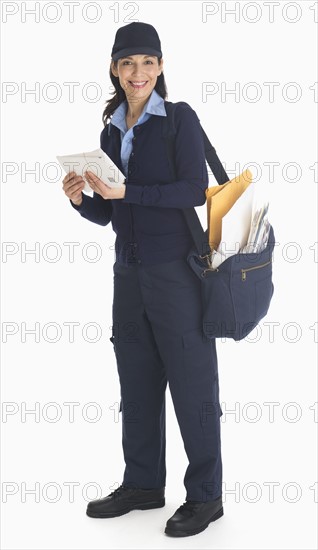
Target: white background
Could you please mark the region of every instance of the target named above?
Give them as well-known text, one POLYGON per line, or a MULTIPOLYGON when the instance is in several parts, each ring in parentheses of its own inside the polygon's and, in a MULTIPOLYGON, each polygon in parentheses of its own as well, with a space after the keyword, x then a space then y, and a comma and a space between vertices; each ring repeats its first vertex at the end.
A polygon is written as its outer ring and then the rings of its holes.
MULTIPOLYGON (((12 254, 2 256, 2 407, 9 415, 2 416, 2 548, 7 550, 136 548, 283 549, 316 549, 317 474, 316 467, 317 402, 316 352, 317 176, 317 80, 316 67, 317 2, 276 2, 272 22, 267 2, 236 2, 236 17, 225 12, 235 8, 235 2, 123 2, 75 3, 73 23, 64 2, 2 2, 2 128, 2 248, 12 254), (103 109, 112 89, 109 73, 110 54, 117 28, 134 20, 154 24, 160 36, 164 61, 164 72, 170 101, 186 101, 193 107, 231 177, 249 167, 270 201, 270 216, 277 242, 273 263, 275 291, 268 315, 244 342, 218 341, 222 428, 224 516, 199 535, 175 540, 164 535, 165 522, 185 499, 183 477, 188 464, 169 391, 167 395, 167 471, 166 506, 158 510, 134 511, 119 518, 96 520, 85 516, 87 501, 107 495, 121 483, 124 466, 121 443, 121 416, 117 414, 120 392, 111 336, 111 313, 115 235, 110 224, 105 228, 89 222, 73 210, 62 190, 62 174, 58 172, 56 156, 99 148, 103 109), (101 326, 101 338, 93 344, 95 329, 82 333, 87 322, 101 326), (23 337, 23 327, 33 329, 37 322, 40 330, 39 342, 32 333, 23 337), (204 97, 204 82, 223 89, 204 97), (70 262, 66 243, 76 243, 74 262, 70 262), (66 322, 78 323, 71 343, 66 322), (37 3, 37 15, 23 16, 23 6, 33 9, 37 3), (72 423, 66 402, 77 403, 72 423), (66 82, 78 83, 71 101, 66 82), (98 245, 103 253, 99 261, 91 261, 98 245), (39 413, 23 415, 23 408, 37 408, 39 413), (68 483, 74 483, 74 499, 69 498, 68 483), (23 94, 23 89, 36 89, 38 94, 23 94), (22 252, 37 247, 38 256, 22 252), (276 83, 271 99, 268 83, 276 83), (276 163, 273 175, 266 163, 276 163), (5 20, 4 9, 15 12, 5 20), (92 422, 100 407, 102 418, 92 422), (223 92, 237 88, 237 96, 223 92), (59 249, 62 257, 50 262, 59 249), (101 14, 94 23, 97 5, 101 14), (84 95, 87 83, 95 84, 84 95), (272 498, 268 484, 275 484, 272 498), (14 332, 5 340, 5 330, 14 332), (35 488, 37 495, 24 493, 35 488), (236 416, 228 412, 236 407, 236 416), (94 100, 96 90, 102 93, 94 100), (268 323, 274 328, 273 338, 268 323)), ((196 210, 206 228, 206 205, 196 210)), ((210 185, 217 184, 211 173, 210 185)))

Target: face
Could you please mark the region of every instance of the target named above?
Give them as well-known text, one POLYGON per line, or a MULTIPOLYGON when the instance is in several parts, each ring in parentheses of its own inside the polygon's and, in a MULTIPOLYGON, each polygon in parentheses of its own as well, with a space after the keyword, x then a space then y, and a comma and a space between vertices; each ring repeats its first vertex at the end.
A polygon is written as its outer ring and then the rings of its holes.
POLYGON ((157 77, 161 74, 163 67, 163 60, 162 57, 159 64, 156 56, 137 54, 118 59, 117 66, 116 69, 112 60, 111 67, 113 75, 119 78, 119 82, 126 94, 127 100, 132 101, 137 101, 144 100, 152 93, 157 81, 157 77))

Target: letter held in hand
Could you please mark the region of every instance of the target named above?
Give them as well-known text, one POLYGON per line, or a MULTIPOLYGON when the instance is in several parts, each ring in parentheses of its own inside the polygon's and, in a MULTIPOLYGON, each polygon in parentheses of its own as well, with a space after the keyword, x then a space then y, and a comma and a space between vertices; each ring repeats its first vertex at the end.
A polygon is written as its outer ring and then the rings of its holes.
POLYGON ((74 171, 78 176, 82 176, 85 182, 85 186, 83 190, 87 192, 93 192, 84 175, 86 171, 91 171, 107 185, 112 188, 124 187, 125 176, 108 156, 101 148, 99 148, 90 152, 61 156, 56 157, 58 161, 66 173, 74 171))

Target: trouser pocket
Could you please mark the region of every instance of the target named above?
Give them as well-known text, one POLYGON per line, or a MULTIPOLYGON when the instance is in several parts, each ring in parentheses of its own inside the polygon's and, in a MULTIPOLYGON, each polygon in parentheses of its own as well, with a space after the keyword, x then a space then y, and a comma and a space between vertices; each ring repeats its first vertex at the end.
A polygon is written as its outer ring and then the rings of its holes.
POLYGON ((188 390, 188 394, 191 401, 190 406, 194 414, 199 415, 199 419, 202 430, 204 434, 213 437, 218 435, 220 416, 223 414, 219 402, 219 386, 217 360, 215 341, 207 338, 200 327, 186 332, 182 335, 183 351, 183 362, 184 374, 187 380, 188 390))

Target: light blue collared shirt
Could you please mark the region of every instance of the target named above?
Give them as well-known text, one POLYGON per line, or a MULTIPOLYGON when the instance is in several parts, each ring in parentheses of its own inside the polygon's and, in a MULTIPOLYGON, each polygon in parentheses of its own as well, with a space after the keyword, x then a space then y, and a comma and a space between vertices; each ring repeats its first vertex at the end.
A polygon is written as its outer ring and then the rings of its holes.
POLYGON ((159 95, 154 88, 147 102, 146 103, 140 116, 136 122, 131 128, 127 129, 126 118, 125 120, 128 104, 126 99, 117 107, 112 116, 110 123, 120 129, 121 139, 121 159, 125 175, 127 178, 128 168, 128 162, 132 149, 133 128, 135 125, 139 125, 147 121, 151 115, 167 116, 164 104, 164 99, 159 95))

